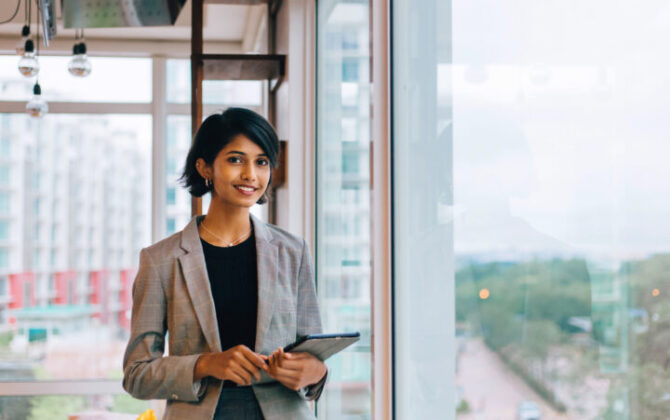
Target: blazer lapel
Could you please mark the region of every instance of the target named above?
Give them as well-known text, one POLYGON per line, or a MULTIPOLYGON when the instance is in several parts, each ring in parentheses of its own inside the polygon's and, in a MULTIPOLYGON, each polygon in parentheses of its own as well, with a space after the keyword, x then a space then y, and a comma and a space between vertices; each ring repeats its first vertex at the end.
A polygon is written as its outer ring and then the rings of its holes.
POLYGON ((221 351, 217 319, 205 262, 202 246, 198 232, 198 223, 202 216, 197 216, 183 229, 181 237, 181 247, 187 252, 178 258, 191 300, 200 326, 210 349, 216 352, 221 351))
POLYGON ((272 316, 274 312, 277 280, 278 274, 278 247, 272 243, 272 234, 263 222, 252 215, 251 218, 254 228, 257 256, 258 298, 258 308, 255 347, 256 352, 261 353, 274 350, 272 349, 265 349, 265 340, 272 316))

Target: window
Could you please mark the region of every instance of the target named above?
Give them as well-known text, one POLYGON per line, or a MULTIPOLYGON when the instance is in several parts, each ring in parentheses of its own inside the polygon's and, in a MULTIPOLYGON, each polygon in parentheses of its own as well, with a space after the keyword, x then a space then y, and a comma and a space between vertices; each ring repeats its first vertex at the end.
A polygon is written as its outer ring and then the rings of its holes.
POLYGON ((9 264, 9 253, 8 249, 0 248, 0 269, 7 269, 9 264))
POLYGON ((0 240, 8 240, 9 238, 9 222, 5 220, 0 220, 0 240))
POLYGON ((8 165, 4 164, 0 164, 0 186, 5 186, 9 185, 10 181, 10 168, 8 165))
MULTIPOLYGON (((90 101, 104 111, 105 106, 120 110, 117 104, 151 102, 151 59, 116 58, 93 61, 94 70, 87 79, 74 79, 65 71, 68 57, 40 57, 41 70, 40 83, 48 101, 71 102, 64 107, 56 103, 46 116, 38 120, 30 118, 22 111, 23 103, 16 112, 3 113, 0 126, 0 138, 11 138, 11 155, 1 157, 12 163, 11 171, 24 175, 9 178, 11 193, 3 192, 12 203, 25 203, 28 210, 1 221, 0 229, 21 234, 1 252, 27 256, 12 260, 7 287, 12 299, 12 327, 3 319, 0 331, 9 331, 9 339, 0 338, 0 365, 10 360, 9 342, 18 335, 16 342, 26 342, 25 355, 39 354, 34 348, 45 348, 42 356, 29 357, 30 369, 9 371, 3 380, 23 380, 36 378, 58 380, 105 380, 119 377, 116 358, 123 352, 129 327, 124 320, 129 307, 118 299, 118 289, 131 286, 116 284, 119 273, 135 271, 140 249, 148 245, 150 240, 150 190, 152 116, 148 105, 146 114, 95 113, 91 114, 63 113, 62 109, 86 111, 90 101), (112 351, 108 356, 99 353, 101 365, 82 364, 78 369, 71 369, 71 357, 88 357, 92 350, 69 339, 75 335, 90 343, 104 341, 112 351), (86 290, 77 290, 76 285, 83 277, 91 280, 86 290), (133 81, 114 82, 128 72, 133 74, 133 81)), ((12 63, 0 68, 0 87, 2 99, 25 101, 23 85, 25 81, 16 77, 15 57, 0 56, 0 63, 12 63)), ((0 310, 6 308, 9 302, 0 301, 0 310)))
POLYGON ((325 331, 359 331, 363 337, 358 344, 329 360, 333 375, 327 384, 327 390, 318 404, 318 413, 321 418, 333 419, 342 418, 371 419, 370 287, 370 245, 369 230, 370 196, 369 169, 367 163, 369 156, 369 139, 364 130, 358 131, 359 127, 369 126, 369 35, 368 2, 320 1, 317 5, 317 162, 317 208, 316 269, 318 293, 325 331), (359 229, 355 220, 360 220, 367 228, 359 229))
POLYGON ((167 218, 166 221, 166 234, 169 235, 170 235, 176 232, 175 218, 167 218))
MULTIPOLYGON (((10 153, 11 146, 9 138, 5 137, 0 137, 0 155, 4 156, 8 156, 10 153)), ((0 116, 0 123, 2 120, 2 116, 0 116)))
POLYGON ((607 4, 578 4, 567 14, 546 3, 525 4, 494 1, 458 2, 393 0, 393 121, 394 301, 395 412, 398 419, 441 418, 445 409, 452 418, 495 418, 506 412, 510 418, 547 418, 661 419, 667 411, 667 315, 669 283, 665 274, 670 263, 670 228, 665 220, 670 208, 667 158, 669 126, 652 115, 667 112, 667 56, 658 42, 670 35, 668 26, 651 25, 666 8, 653 2, 637 7, 607 4), (427 347, 444 349, 437 358, 421 349, 427 347), (596 19, 575 19, 595 12, 596 19), (411 386, 420 377, 421 387, 411 386))
POLYGON ((176 201, 176 193, 175 188, 170 187, 167 189, 166 196, 166 204, 169 205, 174 205, 176 201))
POLYGON ((359 80, 359 64, 357 59, 347 58, 348 59, 343 59, 342 64, 342 82, 355 82, 359 80))
POLYGON ((0 212, 3 213, 8 213, 10 209, 10 198, 9 200, 10 195, 9 192, 4 191, 0 191, 0 212))

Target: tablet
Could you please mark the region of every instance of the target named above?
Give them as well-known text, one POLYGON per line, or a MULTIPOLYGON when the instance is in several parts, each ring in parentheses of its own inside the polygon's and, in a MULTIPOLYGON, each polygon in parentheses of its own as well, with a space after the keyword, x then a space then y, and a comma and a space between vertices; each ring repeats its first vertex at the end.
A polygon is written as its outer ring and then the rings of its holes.
POLYGON ((284 349, 285 352, 306 352, 311 354, 324 361, 334 354, 339 352, 356 342, 360 339, 360 332, 352 332, 350 333, 324 334, 314 334, 303 336, 293 343, 287 345, 284 349))

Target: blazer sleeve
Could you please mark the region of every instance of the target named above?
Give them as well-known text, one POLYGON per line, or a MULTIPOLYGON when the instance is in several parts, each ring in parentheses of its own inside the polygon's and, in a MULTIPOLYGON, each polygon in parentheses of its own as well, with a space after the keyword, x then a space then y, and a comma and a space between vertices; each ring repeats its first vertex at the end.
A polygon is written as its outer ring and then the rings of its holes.
MULTIPOLYGON (((297 333, 299 337, 304 335, 322 333, 321 320, 315 286, 314 272, 311 257, 308 246, 303 238, 303 246, 300 266, 298 276, 299 285, 298 283, 297 333)), ((324 389, 328 373, 317 383, 306 387, 297 391, 301 397, 309 401, 318 399, 324 389)))
POLYGON ((204 380, 194 381, 194 366, 200 354, 180 356, 164 356, 166 330, 167 332, 166 313, 167 307, 165 294, 162 282, 147 250, 143 249, 140 254, 140 264, 133 286, 133 300, 130 337, 123 360, 123 388, 134 397, 140 399, 166 399, 186 401, 199 401, 204 395, 206 388, 203 384, 204 380))

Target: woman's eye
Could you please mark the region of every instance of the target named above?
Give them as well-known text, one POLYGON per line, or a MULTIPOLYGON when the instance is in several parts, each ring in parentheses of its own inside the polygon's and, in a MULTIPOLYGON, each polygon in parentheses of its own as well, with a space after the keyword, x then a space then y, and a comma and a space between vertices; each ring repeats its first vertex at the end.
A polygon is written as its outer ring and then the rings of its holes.
POLYGON ((260 159, 256 162, 261 166, 267 166, 269 163, 269 161, 265 159, 260 159))
POLYGON ((229 157, 228 160, 230 163, 240 163, 241 161, 242 160, 238 157, 229 157))

